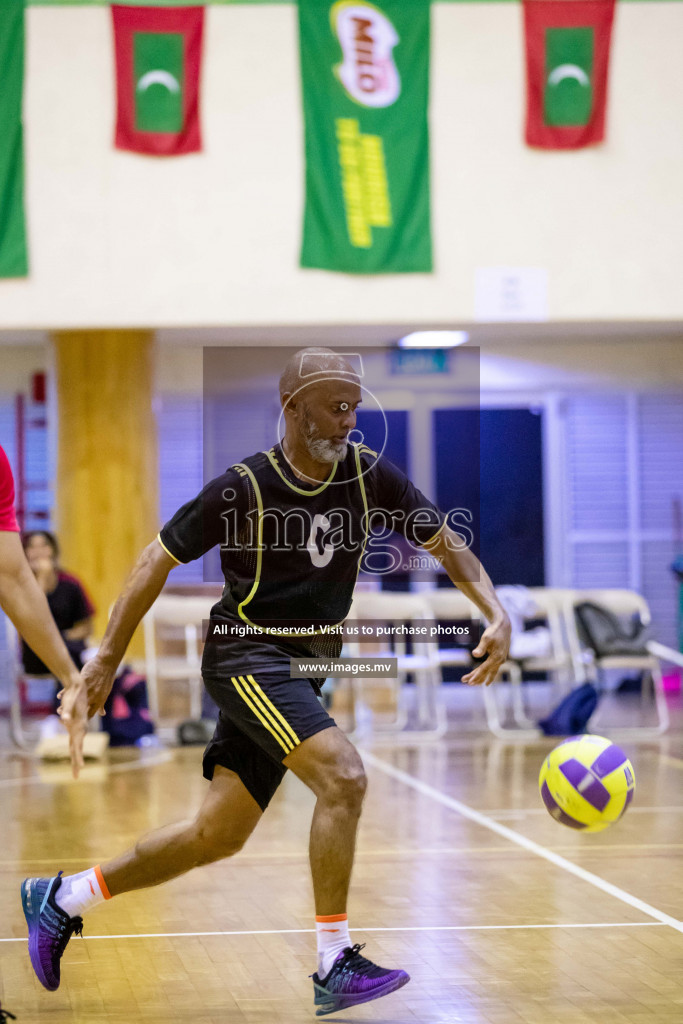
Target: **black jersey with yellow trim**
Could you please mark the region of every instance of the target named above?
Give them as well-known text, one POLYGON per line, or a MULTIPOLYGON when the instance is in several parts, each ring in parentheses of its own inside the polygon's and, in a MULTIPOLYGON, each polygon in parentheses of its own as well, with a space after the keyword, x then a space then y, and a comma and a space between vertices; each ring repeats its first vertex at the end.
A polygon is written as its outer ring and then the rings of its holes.
POLYGON ((198 497, 180 510, 160 531, 160 542, 172 557, 182 563, 200 556, 217 542, 221 547, 221 563, 226 582, 223 597, 212 615, 237 620, 281 636, 283 628, 294 639, 300 624, 302 639, 343 622, 349 609, 369 534, 394 529, 416 545, 428 544, 441 529, 446 518, 395 466, 365 445, 349 444, 346 459, 333 464, 326 481, 306 483, 294 475, 280 444, 266 452, 259 452, 238 463, 207 485, 198 497))

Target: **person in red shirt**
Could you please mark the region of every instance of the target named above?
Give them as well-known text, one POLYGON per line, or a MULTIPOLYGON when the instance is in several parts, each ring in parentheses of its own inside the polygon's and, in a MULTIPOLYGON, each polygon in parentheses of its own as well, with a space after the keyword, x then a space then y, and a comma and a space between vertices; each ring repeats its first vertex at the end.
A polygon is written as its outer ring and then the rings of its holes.
POLYGON ((0 531, 17 532, 19 529, 14 508, 14 483, 10 465, 3 448, 0 445, 0 531))
MULTIPOLYGON (((78 705, 86 699, 85 688, 52 616, 45 594, 37 582, 24 554, 14 507, 14 483, 10 466, 4 450, 0 445, 0 605, 25 641, 61 683, 65 690, 74 688, 73 696, 78 705)), ((76 778, 82 765, 82 736, 78 738, 72 729, 70 737, 72 768, 76 778)), ((82 733, 86 731, 85 719, 82 715, 82 733)))

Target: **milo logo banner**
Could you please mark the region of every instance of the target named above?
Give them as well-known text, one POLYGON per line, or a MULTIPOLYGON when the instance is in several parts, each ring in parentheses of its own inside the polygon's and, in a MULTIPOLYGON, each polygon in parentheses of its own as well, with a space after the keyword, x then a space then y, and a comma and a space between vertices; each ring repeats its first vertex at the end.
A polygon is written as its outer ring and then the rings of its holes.
POLYGON ((428 91, 430 35, 430 0, 381 0, 371 3, 348 0, 299 0, 301 63, 305 124, 306 196, 301 266, 356 273, 428 272, 432 269, 429 184, 428 91))

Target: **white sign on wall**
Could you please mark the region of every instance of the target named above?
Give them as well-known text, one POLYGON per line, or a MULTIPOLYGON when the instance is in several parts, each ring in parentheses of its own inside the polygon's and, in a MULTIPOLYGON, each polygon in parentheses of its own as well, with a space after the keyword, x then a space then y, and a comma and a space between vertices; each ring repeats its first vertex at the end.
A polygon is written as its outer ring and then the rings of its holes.
POLYGON ((546 268, 526 267, 509 267, 500 266, 476 268, 475 284, 475 320, 483 322, 536 321, 544 321, 548 319, 547 283, 547 272, 546 268))

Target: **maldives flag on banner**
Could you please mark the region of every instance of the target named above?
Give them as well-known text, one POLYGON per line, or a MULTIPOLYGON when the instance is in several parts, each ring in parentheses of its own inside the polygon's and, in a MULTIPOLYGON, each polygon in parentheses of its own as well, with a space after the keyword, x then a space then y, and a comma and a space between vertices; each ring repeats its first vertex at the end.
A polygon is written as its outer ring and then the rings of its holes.
POLYGON ((552 149, 575 149, 603 141, 604 132, 610 40, 615 6, 614 0, 524 0, 524 15, 526 42, 527 100, 526 141, 529 145, 552 149))
POLYGON ((114 29, 117 83, 117 116, 115 144, 117 148, 158 156, 170 156, 199 151, 201 147, 199 116, 199 85, 204 15, 203 7, 154 8, 112 5, 114 29))

